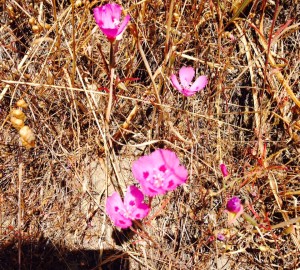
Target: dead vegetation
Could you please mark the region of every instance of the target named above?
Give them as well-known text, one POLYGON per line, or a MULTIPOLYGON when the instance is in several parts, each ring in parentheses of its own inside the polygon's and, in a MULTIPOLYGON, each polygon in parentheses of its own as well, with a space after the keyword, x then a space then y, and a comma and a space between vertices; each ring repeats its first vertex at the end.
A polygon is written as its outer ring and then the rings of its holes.
POLYGON ((0 77, 1 81, 0 104, 0 269, 16 269, 21 262, 22 269, 101 269, 297 269, 299 264, 300 236, 299 202, 300 110, 299 73, 300 69, 299 30, 300 4, 298 0, 189 1, 117 1, 131 17, 131 22, 118 46, 116 57, 115 91, 109 127, 105 125, 105 113, 108 99, 109 75, 107 64, 109 57, 109 44, 94 22, 92 8, 107 3, 103 1, 0 1, 0 77), (175 151, 189 171, 189 180, 186 186, 153 201, 151 214, 135 232, 118 230, 112 226, 104 212, 104 199, 114 190, 123 191, 134 182, 131 172, 131 161, 157 148, 168 148, 175 151), (178 71, 183 64, 196 67, 196 74, 209 75, 209 84, 203 91, 190 98, 185 98, 172 87, 169 80, 170 74, 178 71), (21 145, 19 131, 12 126, 10 113, 18 108, 17 103, 22 98, 29 106, 22 109, 27 118, 25 123, 35 134, 35 146, 29 149, 21 145), (239 196, 243 201, 246 213, 253 217, 259 226, 254 226, 242 218, 233 226, 228 226, 225 208, 227 199, 234 195, 239 196), (223 180, 219 167, 221 161, 227 165, 231 176, 223 180), (227 238, 222 242, 215 238, 220 232, 227 238))

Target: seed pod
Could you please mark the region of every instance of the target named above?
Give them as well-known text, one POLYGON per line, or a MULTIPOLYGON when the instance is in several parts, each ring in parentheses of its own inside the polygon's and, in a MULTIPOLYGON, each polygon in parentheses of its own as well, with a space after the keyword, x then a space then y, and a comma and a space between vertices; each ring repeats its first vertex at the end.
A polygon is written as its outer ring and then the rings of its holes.
POLYGON ((78 8, 83 5, 83 2, 81 0, 77 0, 75 3, 75 7, 78 8))
POLYGON ((178 22, 180 17, 180 14, 179 14, 175 12, 174 11, 173 15, 175 22, 178 22))
POLYGON ((32 31, 35 33, 40 33, 41 31, 41 27, 38 27, 40 26, 36 24, 32 26, 32 31))
POLYGON ((7 4, 6 9, 8 13, 10 18, 13 19, 17 18, 16 17, 16 16, 13 6, 9 4, 7 4))
POLYGON ((24 125, 24 121, 13 116, 12 115, 10 120, 12 125, 15 129, 20 130, 24 125))
POLYGON ((26 117, 22 110, 18 109, 13 109, 11 112, 11 117, 14 117, 23 121, 27 120, 26 119, 26 117))
POLYGON ((51 28, 51 25, 48 24, 44 22, 40 22, 39 25, 40 23, 41 28, 48 30, 51 28))
POLYGON ((26 109, 28 106, 28 105, 25 101, 24 99, 20 99, 16 104, 18 107, 26 109))
POLYGON ((28 126, 24 126, 19 130, 19 134, 21 138, 20 138, 22 145, 28 149, 34 147, 35 145, 35 136, 33 132, 28 126))
POLYGON ((32 16, 29 20, 29 22, 31 25, 35 25, 36 23, 36 19, 33 17, 32 16))

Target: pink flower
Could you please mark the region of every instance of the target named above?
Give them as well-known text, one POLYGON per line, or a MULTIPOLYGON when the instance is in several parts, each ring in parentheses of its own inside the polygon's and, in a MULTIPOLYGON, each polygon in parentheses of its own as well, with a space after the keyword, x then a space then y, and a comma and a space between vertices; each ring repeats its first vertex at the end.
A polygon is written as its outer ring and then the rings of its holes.
POLYGON ((124 204, 119 194, 115 192, 107 198, 106 205, 106 212, 112 221, 115 225, 121 228, 129 228, 132 224, 132 220, 141 219, 148 215, 150 209, 148 205, 143 202, 144 198, 143 194, 137 187, 133 186, 129 186, 124 198, 124 204))
POLYGON ((226 239, 226 238, 223 234, 219 233, 217 235, 217 239, 221 241, 225 241, 226 239))
POLYGON ((241 205, 241 200, 237 197, 232 197, 227 203, 226 208, 228 212, 228 225, 230 225, 232 224, 243 214, 244 210, 242 203, 241 205))
POLYGON ((100 7, 96 7, 93 11, 95 20, 103 34, 107 36, 107 37, 110 41, 114 41, 116 39, 121 39, 123 33, 130 19, 129 15, 125 16, 125 17, 122 23, 121 23, 120 19, 122 10, 122 7, 117 4, 113 3, 111 4, 107 4, 100 7))
POLYGON ((191 84, 192 81, 195 75, 195 70, 191 67, 182 67, 179 71, 179 76, 181 84, 178 81, 177 77, 173 74, 170 77, 172 85, 181 93, 186 96, 191 96, 195 94, 197 92, 201 90, 207 85, 208 81, 208 80, 207 76, 201 76, 197 78, 193 84, 191 84))
POLYGON ((241 200, 237 197, 233 197, 227 202, 227 206, 226 207, 229 212, 237 214, 237 213, 241 211, 242 207, 241 200))
POLYGON ((221 165, 220 163, 220 167, 223 177, 225 177, 229 175, 229 173, 228 173, 226 165, 222 163, 221 165))
POLYGON ((133 174, 137 181, 141 184, 141 188, 144 194, 152 197, 158 194, 163 194, 170 190, 174 190, 177 186, 182 184, 186 182, 188 175, 188 173, 184 166, 180 166, 180 162, 178 158, 175 153, 169 150, 162 149, 158 149, 149 155, 141 157, 133 163, 132 170, 133 174))

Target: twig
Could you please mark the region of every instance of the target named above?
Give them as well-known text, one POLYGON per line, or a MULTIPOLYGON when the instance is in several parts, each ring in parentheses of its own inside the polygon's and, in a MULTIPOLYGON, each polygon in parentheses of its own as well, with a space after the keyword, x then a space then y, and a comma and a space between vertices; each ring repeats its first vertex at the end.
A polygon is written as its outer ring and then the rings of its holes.
POLYGON ((23 164, 21 161, 19 165, 18 177, 19 181, 18 182, 19 186, 18 184, 18 258, 19 270, 21 270, 21 242, 22 244, 21 237, 21 228, 22 210, 22 184, 23 168, 23 164))

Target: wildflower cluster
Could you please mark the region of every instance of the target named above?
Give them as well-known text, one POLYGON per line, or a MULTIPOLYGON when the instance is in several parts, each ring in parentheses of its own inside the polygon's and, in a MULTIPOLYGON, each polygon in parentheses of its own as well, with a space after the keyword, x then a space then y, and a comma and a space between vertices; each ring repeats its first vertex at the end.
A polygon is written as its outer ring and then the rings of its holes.
POLYGON ((149 155, 141 157, 133 163, 132 170, 134 176, 141 186, 141 190, 134 186, 129 186, 124 197, 124 203, 121 199, 120 195, 116 192, 106 199, 106 212, 115 225, 121 228, 129 228, 132 224, 132 220, 141 219, 147 216, 150 210, 150 207, 144 203, 144 194, 151 197, 173 190, 180 185, 185 183, 188 177, 188 173, 185 167, 181 166, 178 158, 175 153, 169 150, 159 149, 149 155))
MULTIPOLYGON (((131 226, 133 220, 141 219, 147 216, 151 207, 144 202, 144 195, 151 197, 164 194, 175 189, 180 185, 185 183, 188 177, 188 173, 185 167, 180 165, 180 161, 173 151, 162 149, 158 149, 149 155, 141 157, 133 163, 132 168, 133 176, 140 184, 141 190, 134 186, 129 186, 123 200, 117 192, 108 197, 106 203, 106 212, 114 224, 121 228, 127 228, 131 226)), ((112 44, 116 40, 120 40, 130 20, 130 16, 126 15, 122 21, 121 19, 122 7, 117 4, 113 3, 98 7, 93 10, 95 20, 102 32, 112 44)), ((208 82, 208 78, 204 75, 200 76, 192 83, 195 76, 195 71, 193 67, 182 66, 179 71, 179 81, 175 74, 171 74, 170 79, 172 86, 185 96, 189 97, 204 89, 208 82)), ((237 216, 242 212, 242 206, 238 198, 234 197, 227 203, 227 210, 237 216)), ((225 164, 221 164, 220 167, 223 177, 226 178, 229 174, 225 164)))

